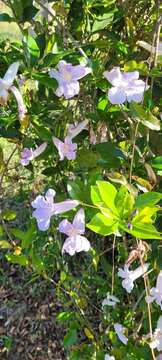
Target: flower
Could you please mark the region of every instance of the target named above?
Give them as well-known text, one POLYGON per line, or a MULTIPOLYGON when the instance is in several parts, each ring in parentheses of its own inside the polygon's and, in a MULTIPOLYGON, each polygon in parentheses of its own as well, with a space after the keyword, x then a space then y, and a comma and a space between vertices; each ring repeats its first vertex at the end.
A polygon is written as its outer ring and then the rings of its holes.
POLYGON ((155 359, 158 360, 162 360, 162 354, 159 354, 157 358, 155 359))
POLYGON ((50 70, 49 74, 51 78, 55 78, 56 79, 58 83, 58 87, 55 93, 58 97, 64 95, 66 99, 69 99, 78 94, 80 89, 78 80, 82 78, 92 71, 91 70, 91 69, 87 67, 79 65, 74 66, 70 63, 66 63, 66 61, 61 60, 58 64, 58 71, 53 69, 50 70))
POLYGON ((67 135, 64 140, 64 142, 59 139, 55 137, 52 138, 54 144, 57 148, 60 156, 60 160, 64 160, 65 156, 68 160, 74 160, 76 157, 76 153, 77 145, 76 143, 72 143, 72 139, 76 136, 84 129, 85 129, 88 123, 88 120, 85 120, 76 125, 70 124, 69 126, 67 135))
POLYGON ((144 91, 146 87, 145 83, 143 80, 139 80, 139 73, 138 71, 130 72, 121 72, 119 67, 115 67, 110 71, 106 71, 104 72, 104 76, 113 86, 112 88, 108 90, 108 97, 109 101, 113 104, 122 104, 126 101, 131 102, 132 100, 136 102, 141 102, 143 98, 144 91))
POLYGON ((150 265, 146 263, 143 267, 141 266, 134 270, 129 270, 129 266, 127 265, 124 266, 124 270, 120 268, 119 267, 118 276, 124 279, 122 282, 123 289, 124 287, 128 293, 130 293, 134 287, 134 281, 141 276, 146 272, 149 266, 150 265))
POLYGON ((153 349, 157 348, 158 351, 161 351, 162 349, 162 316, 160 316, 157 323, 157 327, 153 335, 153 339, 150 344, 150 347, 153 349))
POLYGON ((30 149, 28 148, 24 148, 21 154, 21 158, 20 162, 23 166, 27 166, 31 160, 32 160, 38 156, 46 149, 47 145, 46 141, 45 143, 42 144, 33 151, 31 147, 30 149))
POLYGON ((65 136, 64 142, 55 137, 52 138, 53 140, 54 145, 57 147, 59 153, 60 159, 60 160, 64 160, 65 156, 68 160, 74 160, 76 157, 76 153, 77 145, 76 143, 72 143, 71 139, 67 136, 66 138, 65 136))
POLYGON ((77 124, 76 126, 72 124, 70 124, 68 128, 68 132, 67 135, 69 139, 73 139, 75 137, 81 132, 82 132, 82 130, 86 129, 87 126, 89 122, 87 119, 77 124))
POLYGON ((150 295, 146 297, 146 301, 149 303, 154 302, 152 301, 156 301, 156 302, 161 308, 162 311, 162 272, 161 270, 157 278, 156 287, 154 287, 150 289, 150 295))
POLYGON ((66 200, 62 202, 56 203, 54 203, 53 199, 56 193, 53 189, 49 189, 46 193, 46 195, 44 196, 38 195, 35 200, 31 203, 32 207, 35 209, 33 213, 33 217, 36 218, 39 230, 44 231, 45 231, 49 228, 50 222, 50 218, 54 215, 56 215, 70 210, 76 207, 79 203, 77 200, 66 200))
POLYGON ((80 209, 76 214, 75 216, 72 224, 66 219, 63 220, 59 225, 59 231, 67 235, 68 237, 65 241, 62 250, 62 254, 65 252, 69 253, 72 257, 75 253, 83 251, 89 251, 90 247, 90 244, 86 237, 82 236, 83 233, 84 235, 85 229, 85 214, 83 209, 80 209))
POLYGON ((107 294, 107 296, 102 302, 102 307, 104 307, 106 305, 111 306, 115 306, 116 304, 116 303, 120 302, 118 298, 117 297, 113 295, 107 294))
POLYGON ((105 360, 115 360, 115 357, 113 356, 111 356, 107 354, 105 356, 105 360))
MULTIPOLYGON (((140 40, 141 41, 137 41, 137 45, 141 46, 143 48, 153 54, 155 54, 156 50, 155 46, 153 46, 144 41, 140 40)), ((162 56, 162 42, 159 42, 158 47, 158 56, 162 56)))
POLYGON ((36 1, 33 1, 33 5, 39 9, 40 10, 36 13, 35 17, 41 16, 41 17, 46 19, 50 21, 52 20, 52 16, 50 14, 51 12, 54 16, 56 15, 53 9, 54 2, 50 3, 48 3, 48 0, 42 0, 42 5, 43 3, 44 7, 41 7, 41 5, 38 5, 36 1), (44 8, 45 6, 46 8, 46 9, 44 8))
POLYGON ((21 121, 25 115, 26 111, 26 109, 22 96, 20 92, 16 87, 12 85, 17 73, 19 66, 19 62, 13 62, 9 67, 6 73, 5 74, 3 80, 1 77, 0 80, 0 104, 2 105, 6 105, 8 100, 9 92, 10 91, 13 93, 16 99, 18 104, 18 107, 19 117, 21 121))
POLYGON ((114 328, 117 335, 121 342, 125 344, 126 345, 127 345, 128 339, 123 333, 125 329, 121 324, 117 323, 115 325, 114 323, 114 328))

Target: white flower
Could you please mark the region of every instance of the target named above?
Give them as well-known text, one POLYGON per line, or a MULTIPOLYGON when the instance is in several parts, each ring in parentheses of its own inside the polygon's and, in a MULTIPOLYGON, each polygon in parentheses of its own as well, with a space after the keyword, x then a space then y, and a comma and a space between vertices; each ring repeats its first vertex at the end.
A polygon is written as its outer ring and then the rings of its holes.
POLYGON ((113 87, 112 88, 108 90, 108 98, 111 104, 122 104, 126 101, 131 102, 132 100, 136 102, 141 102, 143 98, 144 91, 146 86, 144 81, 139 79, 139 73, 138 71, 130 72, 121 72, 119 67, 115 67, 110 71, 105 71, 104 73, 104 77, 111 83, 113 87))
POLYGON ((26 111, 26 108, 21 94, 19 90, 14 86, 13 87, 13 82, 16 76, 19 66, 19 62, 14 62, 14 63, 10 65, 6 73, 5 74, 3 80, 1 77, 0 80, 0 104, 2 105, 6 105, 8 100, 9 92, 10 91, 13 93, 17 101, 18 106, 19 116, 20 120, 22 120, 25 115, 26 111))
POLYGON ((143 275, 147 270, 149 266, 150 265, 146 263, 143 267, 141 266, 134 270, 129 270, 129 266, 127 265, 124 266, 124 270, 120 268, 119 267, 118 276, 124 279, 122 282, 123 289, 124 287, 128 293, 130 293, 134 287, 134 281, 143 275))
POLYGON ((157 327, 154 333, 153 338, 153 339, 150 344, 150 347, 153 349, 157 348, 158 351, 161 351, 162 349, 162 316, 160 316, 157 323, 157 327))
POLYGON ((102 307, 104 307, 106 305, 111 306, 115 306, 117 302, 118 303, 120 302, 118 298, 117 297, 113 295, 107 294, 107 296, 102 302, 102 307))
POLYGON ((105 360, 115 360, 115 357, 113 356, 111 356, 107 354, 105 356, 105 360))
POLYGON ((122 343, 125 343, 123 344, 127 345, 128 339, 123 333, 125 329, 121 324, 117 323, 115 325, 114 323, 114 328, 118 337, 122 343))
POLYGON ((162 272, 161 270, 157 278, 156 287, 151 288, 150 293, 150 294, 147 298, 146 296, 146 300, 149 304, 150 303, 154 301, 156 301, 156 302, 161 308, 162 311, 162 272))
POLYGON ((21 154, 21 157, 20 162, 23 166, 27 166, 30 162, 32 160, 38 156, 46 149, 47 145, 46 141, 45 143, 44 143, 39 146, 34 150, 31 148, 24 148, 21 154))

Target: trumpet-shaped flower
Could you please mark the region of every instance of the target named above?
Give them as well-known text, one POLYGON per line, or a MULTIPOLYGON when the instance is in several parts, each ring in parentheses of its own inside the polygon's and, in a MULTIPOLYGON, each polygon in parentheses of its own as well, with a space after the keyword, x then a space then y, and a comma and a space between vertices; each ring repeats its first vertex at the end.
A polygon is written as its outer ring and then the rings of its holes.
POLYGON ((115 357, 113 356, 111 356, 107 354, 105 356, 105 360, 115 360, 115 357))
POLYGON ((83 251, 89 251, 90 247, 90 244, 86 237, 82 236, 84 234, 85 230, 85 217, 84 210, 80 209, 76 214, 75 216, 72 224, 66 219, 62 221, 59 225, 59 231, 67 235, 68 237, 65 241, 62 250, 62 254, 65 252, 69 253, 72 257, 75 253, 83 251))
POLYGON ((106 305, 110 306, 114 306, 118 303, 120 302, 118 298, 117 297, 113 295, 107 294, 107 296, 102 302, 102 307, 104 307, 106 305))
POLYGON ((32 148, 28 149, 30 148, 24 148, 21 154, 21 159, 20 161, 23 166, 27 166, 31 160, 32 160, 38 156, 46 149, 47 145, 46 141, 45 143, 42 144, 34 150, 32 148))
POLYGON ((10 65, 6 73, 5 74, 3 80, 1 77, 0 80, 0 104, 2 105, 6 105, 8 100, 9 92, 10 91, 13 93, 17 101, 18 107, 19 117, 21 121, 25 115, 26 111, 26 108, 24 104, 22 96, 19 90, 14 86, 13 87, 13 82, 17 74, 17 73, 19 66, 19 62, 14 62, 14 63, 10 65))
POLYGON ((150 293, 150 295, 146 297, 146 301, 149 303, 154 302, 152 301, 156 301, 156 302, 161 308, 162 311, 162 272, 161 270, 157 278, 156 287, 151 288, 150 293))
POLYGON ((139 73, 138 71, 130 72, 121 72, 119 67, 115 67, 110 71, 106 71, 104 72, 104 76, 113 86, 112 88, 108 90, 108 97, 109 101, 113 104, 122 104, 127 101, 131 103, 132 100, 136 102, 141 102, 143 98, 144 91, 146 87, 145 83, 143 80, 139 80, 139 73))
POLYGON ((157 358, 155 359, 158 360, 162 360, 162 354, 159 354, 157 358))
POLYGON ((57 147, 59 153, 60 159, 60 160, 64 160, 65 156, 68 160, 74 160, 76 157, 77 144, 76 143, 72 143, 72 139, 78 135, 81 131, 85 129, 88 123, 88 120, 85 120, 76 125, 77 126, 71 125, 69 126, 67 135, 64 140, 64 142, 59 139, 55 137, 52 138, 53 140, 54 145, 57 147))
POLYGON ((57 147, 59 153, 60 159, 60 160, 64 160, 65 156, 68 160, 74 160, 76 157, 76 153, 77 145, 76 143, 72 143, 71 139, 67 136, 66 138, 65 136, 64 142, 55 137, 52 138, 53 140, 54 145, 57 147))
POLYGON ((79 65, 74 66, 70 63, 66 63, 66 61, 61 60, 58 64, 58 71, 53 69, 50 70, 49 74, 51 78, 55 78, 56 79, 58 83, 58 87, 55 93, 58 97, 64 95, 66 99, 69 99, 78 94, 80 89, 78 80, 82 78, 92 71, 91 70, 91 69, 87 67, 79 65))
POLYGON ((121 324, 117 323, 115 325, 114 323, 114 328, 117 335, 121 342, 125 344, 126 345, 128 341, 128 338, 124 335, 124 331, 125 329, 121 324))
POLYGON ((50 222, 50 218, 54 215, 56 215, 70 210, 78 206, 79 202, 76 200, 66 200, 62 202, 56 203, 55 204, 53 199, 55 195, 55 191, 53 189, 49 189, 46 193, 45 197, 40 195, 36 197, 36 198, 31 204, 34 209, 35 209, 33 213, 33 217, 36 218, 39 230, 44 231, 45 231, 49 228, 50 222))
POLYGON ((75 126, 75 125, 70 124, 68 128, 68 132, 67 135, 69 139, 73 139, 75 137, 81 132, 82 132, 82 130, 86 129, 89 122, 87 119, 79 123, 75 126))
POLYGON ((143 267, 141 266, 134 270, 129 270, 129 266, 127 265, 124 266, 124 270, 120 268, 118 272, 118 276, 124 279, 122 282, 123 289, 124 287, 129 294, 133 289, 134 287, 134 281, 143 275, 147 270, 149 266, 150 265, 146 263, 143 267))
POLYGON ((158 351, 161 351, 162 349, 162 316, 160 316, 157 323, 157 327, 153 335, 153 339, 150 344, 150 347, 153 349, 157 348, 158 351))

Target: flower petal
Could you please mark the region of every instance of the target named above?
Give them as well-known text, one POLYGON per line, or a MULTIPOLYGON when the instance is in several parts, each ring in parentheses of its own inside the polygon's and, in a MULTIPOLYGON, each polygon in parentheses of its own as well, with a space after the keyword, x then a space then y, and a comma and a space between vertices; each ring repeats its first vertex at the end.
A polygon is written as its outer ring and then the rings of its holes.
POLYGON ((18 106, 19 116, 20 120, 23 120, 24 117, 26 112, 26 108, 24 103, 23 98, 20 92, 15 86, 11 86, 10 89, 14 95, 17 101, 18 106))
POLYGON ((118 337, 119 337, 120 341, 124 343, 126 345, 128 341, 128 339, 123 333, 123 332, 125 328, 120 324, 116 323, 115 325, 114 323, 114 328, 118 337))
POLYGON ((126 100, 126 95, 125 91, 121 88, 117 87, 112 87, 112 88, 108 90, 108 98, 111 104, 123 104, 126 100))
POLYGON ((79 201, 75 200, 65 200, 65 201, 57 203, 54 204, 54 214, 59 214, 73 209, 77 206, 79 205, 79 201))
POLYGON ((64 160, 65 155, 64 150, 64 143, 62 141, 55 137, 52 137, 53 142, 57 149, 59 153, 60 159, 60 160, 64 160))
POLYGON ((35 158, 41 154, 46 148, 47 147, 47 143, 45 142, 39 146, 33 151, 33 155, 34 157, 32 158, 35 158))
POLYGON ((132 80, 136 80, 139 79, 139 73, 138 71, 134 71, 132 72, 128 72, 122 73, 122 77, 124 81, 128 83, 132 81, 132 80))
POLYGON ((80 209, 76 214, 74 218, 73 223, 74 226, 77 230, 79 235, 80 234, 84 234, 85 230, 85 213, 83 209, 80 209))
POLYGON ((11 64, 5 74, 4 78, 5 82, 6 80, 10 86, 11 86, 15 78, 18 71, 18 69, 20 64, 19 62, 15 62, 11 64))
POLYGON ((120 86, 122 79, 122 74, 119 67, 115 67, 110 71, 105 71, 103 74, 106 79, 114 86, 116 86, 114 87, 120 86))
POLYGON ((69 236, 69 232, 72 228, 72 226, 70 222, 66 219, 62 220, 59 224, 59 228, 58 228, 60 232, 61 232, 67 235, 68 236, 69 236))
POLYGON ((63 90, 63 93, 66 99, 69 99, 78 94, 80 89, 79 82, 77 81, 73 81, 69 82, 64 82, 64 84, 62 84, 64 92, 63 90))
POLYGON ((77 66, 72 66, 71 72, 70 70, 72 76, 72 80, 78 80, 82 78, 88 74, 92 72, 91 68, 86 67, 79 65, 75 65, 77 66))
POLYGON ((85 119, 87 120, 85 120, 81 122, 76 126, 72 126, 70 127, 69 125, 68 134, 68 138, 72 139, 78 135, 82 130, 86 129, 87 126, 89 122, 89 120, 85 119))

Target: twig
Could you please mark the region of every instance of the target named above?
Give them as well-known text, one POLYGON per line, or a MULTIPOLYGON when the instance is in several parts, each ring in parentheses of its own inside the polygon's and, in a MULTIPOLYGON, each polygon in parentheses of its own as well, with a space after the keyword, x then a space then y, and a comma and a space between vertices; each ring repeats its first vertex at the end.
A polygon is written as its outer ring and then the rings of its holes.
POLYGON ((17 149, 17 144, 16 147, 15 147, 7 160, 6 165, 5 163, 5 168, 2 174, 0 181, 0 190, 2 187, 2 185, 5 174, 7 172, 9 163, 10 161, 17 149))
MULTIPOLYGON (((62 24, 54 14, 40 1, 42 0, 35 0, 37 4, 41 6, 42 8, 43 9, 47 11, 49 15, 54 19, 52 20, 55 20, 60 30, 62 31, 64 30, 64 26, 62 24)), ((75 48, 77 48, 81 55, 86 58, 87 61, 89 61, 89 59, 83 49, 79 46, 77 42, 73 37, 70 32, 66 29, 66 33, 67 35, 70 39, 75 48)))

